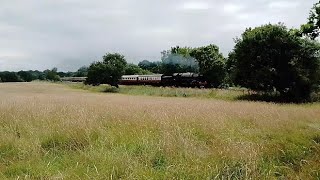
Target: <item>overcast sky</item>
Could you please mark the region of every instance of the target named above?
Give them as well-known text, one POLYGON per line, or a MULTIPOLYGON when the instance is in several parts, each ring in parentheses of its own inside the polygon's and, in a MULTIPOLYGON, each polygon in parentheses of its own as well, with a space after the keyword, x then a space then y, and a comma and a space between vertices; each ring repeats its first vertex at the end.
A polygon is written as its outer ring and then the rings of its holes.
POLYGON ((107 52, 118 52, 124 54, 128 62, 136 63, 144 59, 155 61, 160 59, 160 52, 175 45, 195 47, 207 45, 211 43, 218 45, 225 55, 232 50, 234 44, 233 39, 238 36, 248 27, 253 27, 268 23, 284 22, 289 27, 298 27, 306 21, 310 9, 317 0, 0 0, 0 70, 19 70, 36 69, 43 70, 47 68, 57 67, 61 71, 75 70, 84 65, 88 65, 93 61, 99 60, 107 52))

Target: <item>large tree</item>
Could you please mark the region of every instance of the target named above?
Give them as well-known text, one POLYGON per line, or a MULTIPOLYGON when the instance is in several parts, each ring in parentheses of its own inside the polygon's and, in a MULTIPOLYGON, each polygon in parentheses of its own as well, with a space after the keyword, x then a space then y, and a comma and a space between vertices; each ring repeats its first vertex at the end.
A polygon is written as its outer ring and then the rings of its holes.
POLYGON ((222 54, 222 53, 219 52, 219 50, 218 46, 211 44, 210 45, 193 49, 191 53, 190 52, 191 57, 195 58, 199 64, 199 69, 200 73, 206 77, 206 79, 209 83, 215 87, 217 87, 222 84, 225 77, 226 73, 225 65, 226 61, 222 54))
POLYGON ((88 74, 86 82, 86 84, 96 85, 103 84, 110 84, 110 85, 118 87, 119 80, 121 77, 125 72, 125 70, 127 63, 124 56, 120 54, 116 53, 112 54, 113 53, 108 53, 104 56, 103 57, 103 61, 101 62, 96 62, 92 63, 88 69, 88 74))
POLYGON ((320 32, 320 1, 315 4, 314 5, 310 11, 308 21, 307 23, 302 25, 301 28, 301 35, 305 35, 309 37, 313 40, 317 38, 319 36, 320 32))
POLYGON ((278 92, 280 95, 288 100, 294 101, 303 100, 309 100, 311 92, 313 91, 319 79, 319 54, 320 47, 318 42, 296 36, 289 31, 284 25, 280 24, 274 25, 268 24, 253 29, 249 28, 242 34, 241 38, 236 39, 236 44, 233 52, 231 58, 234 64, 231 66, 235 77, 235 83, 244 87, 259 91, 268 92, 278 92))

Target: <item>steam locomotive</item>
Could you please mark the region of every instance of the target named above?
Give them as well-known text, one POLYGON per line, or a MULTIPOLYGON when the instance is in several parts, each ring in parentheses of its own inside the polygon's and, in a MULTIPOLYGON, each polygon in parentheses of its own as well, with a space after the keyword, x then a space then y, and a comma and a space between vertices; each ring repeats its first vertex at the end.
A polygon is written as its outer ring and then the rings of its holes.
POLYGON ((150 75, 125 75, 121 77, 120 84, 123 85, 145 85, 162 86, 166 86, 187 87, 206 87, 208 84, 205 80, 203 76, 195 73, 175 73, 171 75, 158 74, 150 75))

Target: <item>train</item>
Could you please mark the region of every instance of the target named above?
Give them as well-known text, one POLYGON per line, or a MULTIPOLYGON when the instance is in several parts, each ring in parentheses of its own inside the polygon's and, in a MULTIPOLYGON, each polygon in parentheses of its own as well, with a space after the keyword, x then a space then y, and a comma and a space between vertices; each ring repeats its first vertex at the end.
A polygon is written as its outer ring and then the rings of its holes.
MULTIPOLYGON (((173 73, 175 74, 167 75, 163 74, 141 75, 123 75, 119 81, 120 86, 121 85, 143 85, 160 86, 164 86, 185 87, 206 87, 209 85, 202 75, 195 73, 173 73)), ((86 77, 65 77, 67 78, 62 78, 62 81, 77 82, 84 82, 86 79, 86 77)))
POLYGON ((209 84, 204 80, 203 76, 196 73, 173 73, 175 74, 167 75, 162 74, 144 75, 125 75, 121 77, 120 84, 123 85, 144 85, 161 86, 165 86, 186 87, 205 87, 209 84))

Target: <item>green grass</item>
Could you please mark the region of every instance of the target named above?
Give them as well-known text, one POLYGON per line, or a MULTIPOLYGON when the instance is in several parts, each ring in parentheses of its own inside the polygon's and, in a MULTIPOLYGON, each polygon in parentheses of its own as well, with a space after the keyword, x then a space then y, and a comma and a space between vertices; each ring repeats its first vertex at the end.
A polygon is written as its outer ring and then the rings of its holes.
MULTIPOLYGON (((198 98, 169 98, 145 96, 129 96, 121 94, 105 93, 95 93, 70 88, 60 84, 40 83, 14 83, 0 85, 0 118, 0 179, 7 179, 190 179, 320 179, 320 103, 298 105, 294 104, 278 104, 258 102, 234 101, 225 101, 210 99, 205 96, 198 98)), ((92 91, 100 92, 99 87, 93 87, 92 91)))

